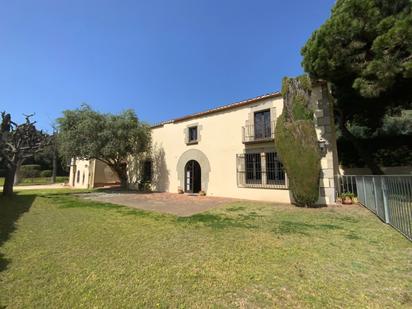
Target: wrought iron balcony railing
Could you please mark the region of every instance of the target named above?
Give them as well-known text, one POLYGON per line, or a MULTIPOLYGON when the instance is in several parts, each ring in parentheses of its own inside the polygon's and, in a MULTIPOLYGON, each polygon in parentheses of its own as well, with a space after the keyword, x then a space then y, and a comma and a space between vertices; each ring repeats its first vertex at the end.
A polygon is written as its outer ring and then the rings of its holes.
POLYGON ((264 142, 274 140, 275 123, 274 121, 267 124, 257 125, 247 125, 242 127, 243 132, 242 139, 243 143, 251 143, 264 142))

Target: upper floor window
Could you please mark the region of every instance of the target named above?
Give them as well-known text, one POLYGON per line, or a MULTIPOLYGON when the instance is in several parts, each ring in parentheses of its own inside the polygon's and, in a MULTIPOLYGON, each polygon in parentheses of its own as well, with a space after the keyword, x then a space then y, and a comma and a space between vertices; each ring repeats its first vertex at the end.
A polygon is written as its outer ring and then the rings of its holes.
POLYGON ((196 142, 197 142, 198 138, 198 127, 196 126, 192 127, 189 127, 188 136, 188 141, 189 143, 196 142))
POLYGON ((256 112, 254 114, 254 131, 255 139, 260 139, 271 138, 271 125, 270 114, 270 110, 264 110, 266 111, 262 111, 256 112))

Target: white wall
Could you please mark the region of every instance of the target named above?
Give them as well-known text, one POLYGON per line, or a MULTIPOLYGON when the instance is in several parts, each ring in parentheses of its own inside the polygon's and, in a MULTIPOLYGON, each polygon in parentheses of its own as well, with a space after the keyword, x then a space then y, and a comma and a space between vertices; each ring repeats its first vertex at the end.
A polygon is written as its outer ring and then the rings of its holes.
POLYGON ((89 184, 91 180, 90 178, 91 176, 90 170, 93 170, 93 161, 91 160, 74 160, 76 161, 72 163, 70 171, 70 185, 73 186, 73 179, 74 181, 74 187, 77 188, 89 188, 89 184))
POLYGON ((69 182, 70 186, 77 188, 93 188, 97 186, 101 186, 107 184, 112 184, 119 183, 119 180, 117 176, 107 164, 101 161, 97 160, 78 160, 72 160, 70 171, 70 177, 69 182), (78 179, 78 175, 80 176, 78 179))
POLYGON ((93 187, 100 186, 106 184, 112 184, 119 183, 120 181, 116 173, 105 163, 101 161, 97 160, 95 160, 94 174, 93 179, 93 187))

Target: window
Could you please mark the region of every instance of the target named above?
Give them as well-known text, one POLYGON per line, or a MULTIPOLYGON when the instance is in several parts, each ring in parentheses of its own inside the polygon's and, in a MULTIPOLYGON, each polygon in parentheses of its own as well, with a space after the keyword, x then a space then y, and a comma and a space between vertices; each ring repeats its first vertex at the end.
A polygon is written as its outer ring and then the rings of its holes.
POLYGON ((142 181, 145 182, 151 182, 152 176, 152 161, 148 160, 145 160, 143 164, 143 168, 142 181))
POLYGON ((267 183, 270 184, 285 184, 285 174, 282 163, 278 160, 276 152, 270 152, 266 153, 266 167, 267 183))
POLYGON ((80 181, 80 170, 78 170, 77 173, 77 183, 81 182, 80 181))
POLYGON ((250 154, 245 154, 245 159, 246 179, 246 183, 251 184, 257 183, 261 183, 262 176, 261 165, 261 157, 260 153, 248 153, 250 154))
POLYGON ((188 141, 189 143, 196 142, 197 142, 198 137, 198 133, 197 131, 198 127, 196 126, 192 127, 189 127, 188 136, 188 141))
POLYGON ((254 115, 254 127, 255 139, 260 139, 271 138, 271 127, 270 114, 270 110, 264 110, 266 111, 255 112, 254 115))
POLYGON ((83 185, 85 181, 85 172, 83 172, 82 183, 83 185))
POLYGON ((280 189, 286 189, 287 187, 286 175, 282 164, 277 156, 276 152, 258 152, 254 153, 247 153, 237 154, 236 159, 237 183, 239 187, 257 188, 280 189))

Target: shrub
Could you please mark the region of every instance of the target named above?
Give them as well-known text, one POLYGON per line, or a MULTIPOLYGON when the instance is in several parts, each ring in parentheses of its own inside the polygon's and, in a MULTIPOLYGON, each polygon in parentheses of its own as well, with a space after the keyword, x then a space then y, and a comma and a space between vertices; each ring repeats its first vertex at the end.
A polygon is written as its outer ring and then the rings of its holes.
POLYGON ((51 177, 52 175, 52 170, 44 170, 40 172, 40 177, 51 177))
POLYGON ((343 192, 342 194, 341 192, 340 198, 343 199, 347 198, 354 199, 356 197, 354 193, 350 192, 343 192))
POLYGON ((32 178, 39 177, 40 175, 41 166, 36 164, 33 164, 29 165, 22 165, 20 169, 20 177, 23 178, 32 178))

